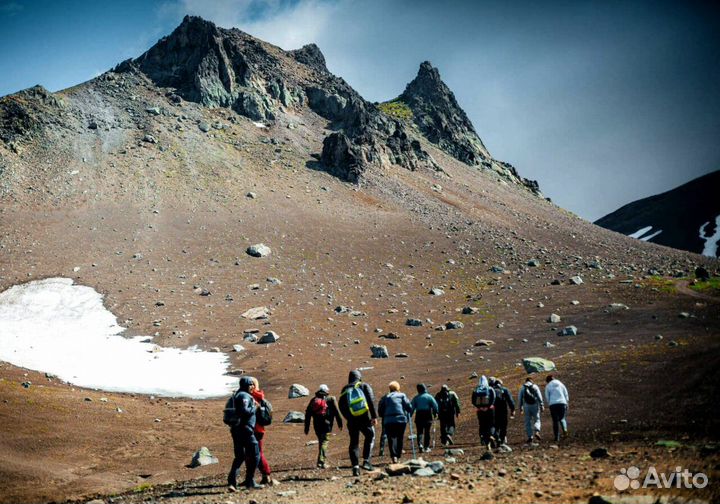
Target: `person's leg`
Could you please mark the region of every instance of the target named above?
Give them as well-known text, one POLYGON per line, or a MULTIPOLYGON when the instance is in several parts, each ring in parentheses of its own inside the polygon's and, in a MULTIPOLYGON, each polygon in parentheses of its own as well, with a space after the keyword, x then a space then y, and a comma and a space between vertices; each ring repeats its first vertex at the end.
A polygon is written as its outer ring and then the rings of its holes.
POLYGON ((260 455, 258 443, 253 431, 249 429, 243 432, 244 443, 244 448, 246 456, 246 477, 244 482, 245 486, 250 486, 254 485, 254 475, 260 459, 260 455))
POLYGON ((447 436, 448 445, 450 445, 454 444, 453 437, 455 433, 455 427, 454 420, 452 423, 448 423, 446 436, 447 436))
POLYGON ((360 432, 358 427, 349 423, 347 427, 350 438, 349 451, 350 461, 353 468, 359 466, 359 438, 360 432))
POLYGON ((560 410, 562 405, 557 404, 549 405, 552 422, 553 433, 555 442, 559 442, 560 438, 559 436, 560 414, 560 410))
POLYGON ((263 477, 262 480, 263 483, 267 483, 270 475, 271 471, 268 461, 265 457, 263 449, 265 433, 260 433, 256 432, 255 435, 257 439, 258 443, 259 451, 259 461, 258 468, 263 477))
POLYGON ((388 438, 386 430, 386 425, 382 424, 380 441, 379 444, 379 454, 378 454, 381 458, 384 454, 384 451, 386 443, 388 442, 388 438))
POLYGON ((507 435, 508 419, 507 414, 504 415, 501 413, 496 412, 495 422, 495 426, 496 430, 495 434, 498 444, 505 444, 507 440, 507 435))
POLYGON ((533 429, 533 414, 531 410, 531 405, 525 405, 523 409, 524 411, 524 417, 526 436, 528 442, 531 442, 534 434, 533 429))
POLYGON ((445 445, 448 444, 447 424, 442 416, 439 418, 440 430, 441 445, 445 445))
POLYGON ((427 451, 431 446, 430 441, 431 437, 432 421, 430 421, 425 424, 424 439, 424 446, 427 451))
POLYGON ((388 445, 391 458, 398 457, 398 445, 400 440, 398 438, 398 426, 401 425, 396 423, 392 423, 384 426, 385 432, 386 432, 388 445))
POLYGON ((396 451, 396 455, 395 455, 398 460, 402 457, 404 438, 406 427, 406 423, 398 423, 397 426, 397 438, 396 451))
POLYGON ((566 405, 562 405, 562 409, 560 413, 560 425, 562 429, 563 434, 567 434, 568 429, 567 424, 567 410, 568 406, 566 405))
POLYGON ((327 459, 327 451, 329 444, 329 432, 321 432, 317 434, 319 446, 319 450, 317 462, 319 466, 324 467, 327 459))
POLYGON ((541 424, 541 419, 539 405, 535 404, 537 405, 534 405, 534 423, 533 421, 534 430, 536 437, 540 438, 541 424))
POLYGON ((241 437, 237 428, 233 428, 231 431, 233 442, 233 447, 234 457, 228 477, 228 486, 233 487, 237 487, 237 471, 241 466, 245 459, 245 452, 241 437))
POLYGON ((375 432, 374 427, 370 424, 362 427, 362 432, 364 437, 363 458, 364 463, 369 464, 371 463, 372 450, 374 445, 375 432))
POLYGON ((422 452, 423 448, 422 444, 423 432, 423 423, 416 417, 416 429, 415 433, 416 437, 416 443, 420 451, 422 452))

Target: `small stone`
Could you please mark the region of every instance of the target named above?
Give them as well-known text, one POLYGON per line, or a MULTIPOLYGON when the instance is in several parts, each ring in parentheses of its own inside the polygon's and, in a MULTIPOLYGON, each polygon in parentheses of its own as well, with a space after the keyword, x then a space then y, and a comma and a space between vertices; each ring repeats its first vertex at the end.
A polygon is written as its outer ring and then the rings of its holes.
POLYGON ((267 331, 263 336, 258 339, 257 344, 268 344, 277 342, 279 340, 279 336, 276 332, 272 331, 267 331))
POLYGON ((295 383, 290 386, 288 394, 288 398, 291 399, 309 396, 309 392, 308 388, 300 384, 295 383))
POLYGON ((219 462, 217 458, 213 456, 209 449, 206 447, 201 447, 193 456, 189 467, 193 468, 212 464, 216 464, 219 462))
POLYGON ((579 276, 573 276, 569 280, 572 285, 579 285, 584 283, 581 277, 579 276))
POLYGON ((553 313, 548 317, 547 322, 552 323, 558 323, 561 321, 561 317, 558 315, 554 313, 553 313))
POLYGON ((261 243, 250 246, 247 248, 246 252, 249 256, 260 258, 265 257, 271 254, 271 248, 261 243))
POLYGON ((304 413, 299 411, 289 411, 283 421, 283 423, 304 423, 305 419, 304 413))
POLYGON ((606 448, 602 447, 600 447, 593 449, 590 453, 590 457, 593 459, 601 459, 610 457, 610 454, 606 448))
POLYGON ((566 327, 560 331, 558 333, 559 336, 575 336, 578 334, 578 330, 576 326, 571 325, 566 327))

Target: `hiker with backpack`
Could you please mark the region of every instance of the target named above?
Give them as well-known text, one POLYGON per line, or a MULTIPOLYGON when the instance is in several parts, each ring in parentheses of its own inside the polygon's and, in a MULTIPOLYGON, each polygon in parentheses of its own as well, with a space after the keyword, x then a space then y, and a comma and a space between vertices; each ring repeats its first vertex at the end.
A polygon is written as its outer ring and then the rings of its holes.
POLYGON ((498 445, 507 444, 507 431, 509 418, 514 418, 515 414, 515 402, 511 393, 508 388, 504 386, 501 379, 491 377, 489 380, 490 385, 495 390, 495 438, 498 445))
POLYGON ((478 385, 474 390, 472 394, 471 401, 476 410, 481 443, 487 450, 491 450, 491 444, 493 440, 495 419, 495 400, 496 398, 494 389, 490 387, 487 377, 483 374, 479 380, 478 385))
POLYGON ((440 391, 435 395, 435 399, 438 406, 438 417, 440 425, 441 444, 444 446, 453 444, 453 437, 455 430, 455 420, 459 417, 460 411, 460 402, 458 396, 454 391, 450 390, 447 384, 443 384, 440 391))
POLYGON ((431 452, 430 443, 431 430, 434 419, 438 414, 438 405, 435 399, 427 390, 427 386, 423 383, 419 383, 416 388, 418 393, 412 400, 411 404, 415 417, 416 432, 419 450, 427 453, 431 452))
POLYGON ((228 477, 228 490, 232 492, 237 491, 237 472, 244 461, 246 465, 246 477, 243 484, 247 489, 257 489, 265 487, 254 482, 254 474, 260 459, 259 445, 254 431, 256 423, 256 403, 251 394, 254 388, 252 377, 240 377, 238 390, 228 399, 224 412, 223 422, 230 427, 234 450, 234 457, 228 477))
POLYGON ((413 411, 411 404, 406 395, 400 391, 400 384, 396 381, 389 382, 389 392, 381 398, 378 409, 378 413, 382 420, 383 429, 386 432, 392 463, 397 463, 402 454, 404 433, 409 417, 413 411))
POLYGON ((338 411, 335 397, 329 395, 329 388, 326 384, 321 384, 313 399, 309 403, 306 409, 304 431, 307 436, 309 433, 310 423, 312 419, 314 430, 318 440, 319 447, 317 461, 317 468, 326 468, 327 452, 329 441, 329 437, 333 427, 333 423, 337 421, 338 428, 342 431, 342 420, 338 411))
POLYGON ((527 443, 531 444, 534 438, 541 439, 540 433, 541 425, 540 413, 544 412, 544 405, 541 392, 539 388, 533 381, 531 377, 527 377, 525 382, 520 388, 518 399, 518 409, 524 413, 525 424, 525 428, 527 436, 527 443))
POLYGON ((552 375, 548 375, 546 378, 545 397, 550 410, 553 426, 553 430, 555 442, 560 442, 560 429, 562 433, 565 437, 568 431, 566 417, 569 404, 569 397, 567 389, 563 383, 552 375))
POLYGON ((377 422, 377 416, 375 408, 373 391, 370 385, 361 381, 361 374, 359 370, 354 370, 349 373, 348 384, 343 387, 339 400, 339 408, 346 421, 347 429, 350 437, 349 452, 353 475, 360 476, 359 453, 359 439, 361 432, 364 436, 363 457, 363 469, 372 471, 371 454, 374 442, 375 432, 374 427, 377 422))
MULTIPOLYGON (((258 468, 262 476, 260 484, 271 484, 270 476, 271 472, 269 464, 265 457, 263 449, 265 433, 265 426, 259 421, 257 421, 254 430, 255 436, 258 442, 259 454, 259 461, 258 468)), ((256 377, 251 377, 254 385, 251 394, 256 403, 256 407, 260 407, 265 400, 264 392, 259 388, 259 382, 256 377)))

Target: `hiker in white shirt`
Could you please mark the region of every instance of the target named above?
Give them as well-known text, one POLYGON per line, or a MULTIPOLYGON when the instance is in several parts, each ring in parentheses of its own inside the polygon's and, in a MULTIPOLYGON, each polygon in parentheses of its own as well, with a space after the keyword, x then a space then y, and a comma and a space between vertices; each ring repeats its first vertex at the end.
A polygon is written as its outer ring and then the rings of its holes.
POLYGON ((569 402, 569 396, 565 385, 559 380, 548 374, 546 380, 545 395, 546 401, 549 406, 553 424, 554 437, 556 442, 560 442, 560 428, 564 437, 568 432, 566 418, 569 402))
POLYGON ((542 394, 538 386, 533 382, 532 378, 527 377, 525 382, 520 388, 518 396, 518 409, 524 413, 526 434, 527 434, 527 443, 531 444, 534 437, 540 440, 541 438, 540 434, 541 424, 540 414, 544 409, 542 394))

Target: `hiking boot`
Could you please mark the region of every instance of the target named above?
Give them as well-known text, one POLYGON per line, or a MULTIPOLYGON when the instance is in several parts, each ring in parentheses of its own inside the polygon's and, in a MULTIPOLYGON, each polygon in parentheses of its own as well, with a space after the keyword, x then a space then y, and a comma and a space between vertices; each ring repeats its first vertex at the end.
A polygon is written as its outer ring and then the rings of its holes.
POLYGON ((265 485, 256 483, 254 480, 250 480, 244 484, 245 488, 246 488, 250 490, 257 490, 265 488, 265 485))
POLYGON ((424 451, 425 453, 429 453, 431 452, 431 448, 429 447, 427 448, 425 448, 424 451))
POLYGON ((367 471, 371 471, 374 469, 372 465, 368 460, 364 461, 361 467, 365 470, 367 471))
POLYGON ((397 464, 398 462, 398 457, 392 457, 391 461, 392 461, 393 464, 397 464))
POLYGON ((272 485, 272 481, 270 479, 268 475, 263 475, 261 480, 260 483, 260 484, 265 485, 272 485))
POLYGON ((317 462, 317 468, 322 469, 324 469, 326 467, 324 462, 317 462))
POLYGON ((531 437, 529 437, 526 442, 526 444, 531 445, 533 441, 533 438, 531 437))
POLYGON ((539 431, 536 431, 534 435, 535 439, 537 439, 539 442, 542 438, 539 431))
POLYGON ((355 476, 360 476, 360 467, 358 466, 353 466, 352 471, 352 475, 355 476))
POLYGON ((228 485, 228 492, 235 493, 233 492, 237 492, 237 489, 235 485, 228 485))

